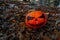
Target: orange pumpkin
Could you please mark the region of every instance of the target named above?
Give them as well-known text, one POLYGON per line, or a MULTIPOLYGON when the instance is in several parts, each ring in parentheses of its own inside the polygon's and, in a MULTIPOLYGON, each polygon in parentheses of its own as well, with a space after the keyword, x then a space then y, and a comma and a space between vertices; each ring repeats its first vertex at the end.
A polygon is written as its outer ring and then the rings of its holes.
POLYGON ((25 20, 27 27, 25 28, 37 29, 39 29, 45 25, 47 21, 47 19, 44 13, 45 12, 39 11, 33 11, 29 13, 26 15, 26 20, 25 20))

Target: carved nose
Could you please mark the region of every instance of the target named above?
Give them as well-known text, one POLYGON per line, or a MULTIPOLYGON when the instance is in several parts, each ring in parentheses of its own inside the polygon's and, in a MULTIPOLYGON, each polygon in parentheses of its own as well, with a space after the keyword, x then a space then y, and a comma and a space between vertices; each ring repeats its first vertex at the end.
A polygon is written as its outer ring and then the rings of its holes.
POLYGON ((37 19, 34 20, 37 21, 37 19))

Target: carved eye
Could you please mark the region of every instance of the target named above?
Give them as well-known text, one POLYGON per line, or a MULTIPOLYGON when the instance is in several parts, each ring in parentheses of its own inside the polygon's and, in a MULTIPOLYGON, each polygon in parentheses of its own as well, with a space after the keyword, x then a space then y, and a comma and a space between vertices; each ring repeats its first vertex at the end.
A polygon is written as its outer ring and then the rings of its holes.
POLYGON ((43 15, 37 18, 45 18, 44 14, 41 14, 43 15))
POLYGON ((28 16, 27 20, 31 20, 35 17, 28 16))

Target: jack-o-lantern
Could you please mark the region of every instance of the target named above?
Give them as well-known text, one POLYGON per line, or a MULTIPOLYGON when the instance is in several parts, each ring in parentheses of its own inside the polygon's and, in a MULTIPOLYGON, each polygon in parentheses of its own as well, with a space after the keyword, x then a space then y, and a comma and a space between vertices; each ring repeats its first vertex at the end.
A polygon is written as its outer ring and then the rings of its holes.
POLYGON ((47 20, 46 16, 45 16, 44 12, 40 11, 31 11, 33 12, 29 12, 26 16, 26 20, 25 20, 27 27, 28 28, 35 29, 39 29, 45 25, 47 20))

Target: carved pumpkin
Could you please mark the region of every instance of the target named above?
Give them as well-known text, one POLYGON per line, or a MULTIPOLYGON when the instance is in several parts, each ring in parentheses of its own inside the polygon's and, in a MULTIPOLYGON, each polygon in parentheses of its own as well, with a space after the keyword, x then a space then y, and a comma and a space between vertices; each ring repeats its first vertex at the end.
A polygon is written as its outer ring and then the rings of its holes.
POLYGON ((35 29, 39 29, 45 25, 47 20, 46 16, 45 16, 44 12, 40 11, 33 11, 29 13, 26 15, 26 20, 25 20, 27 27, 28 28, 35 29))

